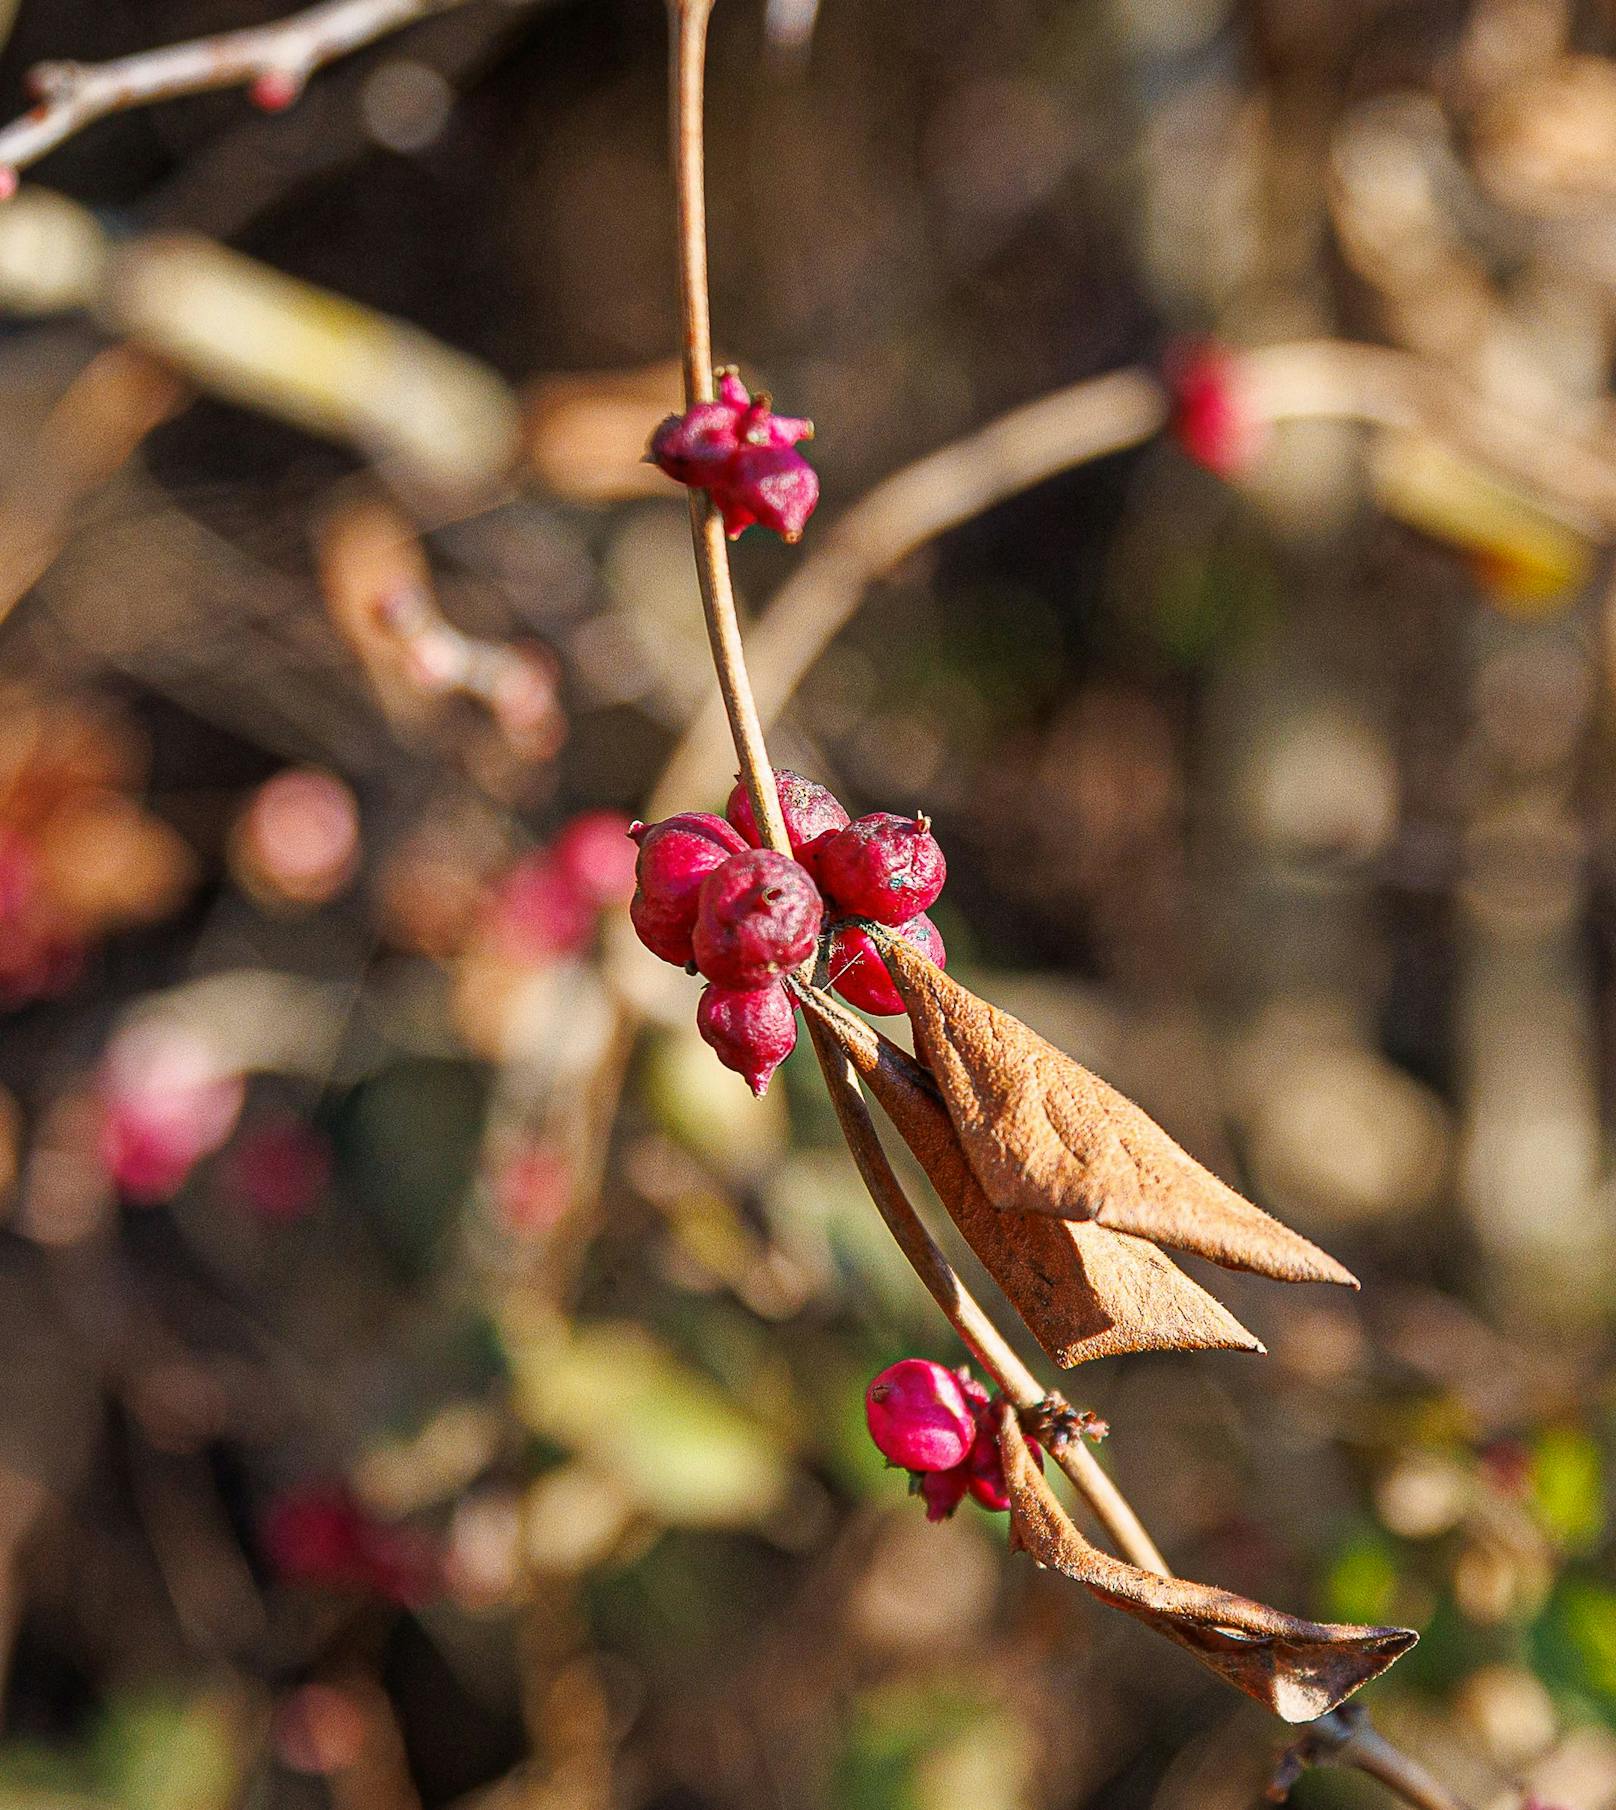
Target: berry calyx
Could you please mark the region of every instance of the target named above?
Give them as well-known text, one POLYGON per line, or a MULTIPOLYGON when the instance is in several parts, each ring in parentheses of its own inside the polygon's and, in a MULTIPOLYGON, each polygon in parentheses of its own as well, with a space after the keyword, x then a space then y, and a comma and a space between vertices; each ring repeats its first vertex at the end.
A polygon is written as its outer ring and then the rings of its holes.
MULTIPOLYGON (((849 813, 826 787, 792 769, 773 769, 773 776, 792 853, 801 861, 807 845, 850 824, 849 813)), ((744 782, 737 780, 726 805, 725 817, 751 847, 762 847, 762 839, 744 782)))
POLYGON ((822 896, 805 870, 788 856, 766 850, 747 850, 728 859, 702 881, 692 941, 694 961, 704 977, 726 987, 758 989, 801 963, 815 948, 823 912, 822 896))
MULTIPOLYGON (((833 933, 828 946, 827 969, 831 988, 850 1004, 872 1015, 898 1015, 906 1010, 905 1002, 885 967, 876 944, 867 929, 857 924, 844 924, 833 933)), ((946 951, 942 937, 929 917, 923 913, 898 928, 899 933, 939 968, 946 968, 946 951)))
POLYGON ((872 1440, 888 1461, 912 1472, 939 1473, 953 1471, 971 1454, 978 1427, 957 1374, 931 1359, 905 1358, 881 1371, 869 1384, 865 1398, 866 1420, 872 1440))
POLYGON ((680 967, 693 960, 692 935, 697 917, 699 892, 704 880, 733 856, 746 851, 745 841, 726 821, 710 813, 681 813, 655 823, 631 826, 628 835, 640 845, 636 869, 637 889, 630 906, 631 921, 641 941, 662 959, 680 967))
POLYGON ((741 989, 712 984, 705 988, 698 1003, 696 1022, 700 1037, 713 1049, 724 1066, 742 1075, 757 1098, 765 1093, 774 1072, 795 1047, 797 1035, 794 1007, 784 987, 776 981, 758 989, 741 989))
POLYGON ((925 816, 906 818, 890 812, 877 812, 861 817, 829 839, 815 854, 819 883, 845 912, 897 927, 929 909, 939 895, 946 878, 946 860, 925 816))

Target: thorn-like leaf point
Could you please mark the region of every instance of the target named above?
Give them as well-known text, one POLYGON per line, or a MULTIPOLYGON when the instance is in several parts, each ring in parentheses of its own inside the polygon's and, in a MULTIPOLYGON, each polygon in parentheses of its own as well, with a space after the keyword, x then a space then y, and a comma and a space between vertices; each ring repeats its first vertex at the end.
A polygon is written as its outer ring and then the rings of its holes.
POLYGON ((1228 1591, 1143 1570, 1091 1546, 1072 1523, 1032 1459, 1013 1410, 1004 1405, 999 1418, 1000 1448, 1009 1495, 1013 1549, 1025 1551, 1040 1565, 1075 1579, 1102 1601, 1142 1621, 1185 1649, 1212 1671, 1289 1722, 1305 1722, 1328 1713, 1412 1647, 1419 1637, 1411 1629, 1308 1622, 1228 1591))

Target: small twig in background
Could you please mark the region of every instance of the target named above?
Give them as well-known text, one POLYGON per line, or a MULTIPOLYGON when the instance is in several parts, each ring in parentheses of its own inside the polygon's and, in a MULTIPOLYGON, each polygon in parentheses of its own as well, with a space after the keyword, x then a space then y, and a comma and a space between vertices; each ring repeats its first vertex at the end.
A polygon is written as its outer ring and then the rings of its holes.
POLYGON ((247 85, 256 103, 270 112, 291 105, 314 70, 426 16, 463 4, 465 0, 325 0, 273 24, 200 38, 97 64, 63 60, 37 64, 29 73, 29 85, 39 104, 0 131, 0 194, 15 191, 17 174, 86 126, 109 115, 178 96, 247 85))
POLYGON ((513 752, 526 761, 552 760, 567 735, 554 656, 537 643, 508 643, 471 636, 450 623, 437 604, 429 562, 411 521, 379 496, 340 504, 321 525, 318 552, 321 582, 332 622, 360 660, 386 709, 398 720, 409 723, 451 695, 470 697, 486 708, 513 752))

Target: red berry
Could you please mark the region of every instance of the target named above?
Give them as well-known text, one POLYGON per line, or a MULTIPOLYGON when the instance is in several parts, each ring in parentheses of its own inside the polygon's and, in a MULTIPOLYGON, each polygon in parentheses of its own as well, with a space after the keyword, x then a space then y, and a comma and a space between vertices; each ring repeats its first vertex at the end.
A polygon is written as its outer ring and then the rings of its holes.
POLYGON ((295 103, 300 96, 304 85, 303 78, 288 71, 266 70, 253 79, 248 89, 248 97, 251 103, 263 111, 272 113, 286 110, 295 103))
POLYGON ((931 1360, 908 1358, 887 1367, 869 1383, 865 1399, 867 1424, 874 1444, 890 1462, 910 1471, 934 1473, 951 1471, 970 1455, 976 1434, 976 1423, 956 1373, 931 1360))
POLYGON ((929 909, 941 892, 946 876, 946 861, 925 817, 906 818, 886 811, 863 816, 831 838, 815 855, 820 882, 843 910, 897 927, 929 909))
POLYGON ((704 880, 733 855, 747 850, 741 835, 722 819, 709 813, 681 813, 654 824, 635 826, 629 834, 640 844, 636 872, 639 887, 629 912, 639 938, 659 957, 676 965, 686 965, 692 958, 691 935, 696 921, 699 891, 704 880))
POLYGON ((230 1179, 241 1200, 255 1215, 269 1222, 283 1223, 298 1220, 313 1210, 330 1178, 331 1158, 329 1143, 317 1132, 296 1118, 276 1118, 253 1129, 238 1141, 229 1164, 230 1179))
MULTIPOLYGON (((828 788, 790 769, 774 769, 774 777, 791 850, 801 860, 805 846, 826 834, 848 826, 850 816, 828 788)), ((745 784, 738 780, 729 797, 724 816, 752 848, 763 846, 745 784)))
POLYGON ((272 1502, 263 1522, 262 1540, 271 1565, 286 1582, 338 1592, 373 1594, 404 1605, 420 1601, 435 1588, 440 1567, 433 1545, 415 1529, 376 1522, 341 1485, 313 1485, 287 1491, 272 1502))
MULTIPOLYGON (((1010 1505, 991 1401, 978 1404, 973 1400, 977 1426, 975 1441, 963 1467, 969 1493, 983 1507, 993 1511, 1006 1511, 1010 1505)), ((1029 1440, 1028 1449, 1037 1468, 1043 1470, 1043 1454, 1038 1445, 1029 1440)), ((975 1393, 985 1397, 986 1393, 976 1384, 975 1393)))
POLYGON ((767 850, 748 850, 729 859, 702 883, 693 942, 695 964, 708 979, 729 987, 758 989, 800 963, 814 950, 823 913, 823 900, 808 873, 790 857, 767 850))
POLYGON ((756 1096, 762 1097, 774 1072, 795 1047, 797 1033, 794 1009, 783 985, 775 982, 758 989, 740 989, 713 984, 704 989, 697 1007, 697 1029, 724 1066, 742 1075, 756 1096))
POLYGON ((728 538, 735 539, 754 523, 778 534, 790 544, 799 540, 819 498, 818 473, 794 447, 760 447, 742 446, 731 461, 722 479, 712 485, 709 492, 720 511, 728 538))
MULTIPOLYGON (((867 929, 850 923, 837 930, 830 940, 827 961, 830 984, 849 1004, 874 1015, 895 1015, 906 1011, 904 1000, 894 984, 867 929)), ((900 927, 900 934, 938 967, 946 968, 946 952, 942 938, 930 918, 923 913, 900 927)))
POLYGON ((737 412, 722 402, 698 403, 680 416, 668 416, 654 432, 647 457, 676 481, 694 487, 707 487, 717 480, 738 448, 737 412))
POLYGON ((589 942, 596 922, 593 901, 548 853, 540 849, 520 858, 501 880, 492 902, 491 925, 500 947, 515 962, 541 964, 559 956, 580 952, 589 942))
POLYGON ((947 1471, 927 1474, 921 1478, 919 1493, 926 1504, 926 1517, 929 1522, 940 1522, 951 1517, 967 1493, 967 1481, 963 1465, 947 1471))
POLYGON ((687 966, 692 959, 691 926, 688 913, 678 906, 659 903, 637 890, 630 903, 629 914, 632 925, 641 943, 662 960, 676 966, 687 966))
POLYGON ((824 850, 839 832, 839 828, 829 828, 794 850, 796 858, 815 880, 816 884, 820 884, 819 861, 824 850))
POLYGON ((1268 425, 1252 411, 1243 365, 1237 354, 1212 342, 1170 354, 1167 371, 1174 395, 1173 433, 1189 456, 1219 476, 1232 477, 1249 467, 1262 453, 1268 436, 1268 425))
POLYGON ((818 478, 795 447, 812 435, 812 424, 804 419, 774 415, 767 396, 753 396, 732 370, 721 375, 716 401, 697 403, 680 416, 669 416, 653 433, 648 458, 676 481, 709 491, 731 538, 756 522, 792 541, 798 539, 818 500, 818 478))
POLYGON ((595 809, 573 817, 554 839, 551 852, 558 869, 601 909, 623 905, 635 890, 637 871, 636 849, 630 838, 630 821, 619 812, 595 809))

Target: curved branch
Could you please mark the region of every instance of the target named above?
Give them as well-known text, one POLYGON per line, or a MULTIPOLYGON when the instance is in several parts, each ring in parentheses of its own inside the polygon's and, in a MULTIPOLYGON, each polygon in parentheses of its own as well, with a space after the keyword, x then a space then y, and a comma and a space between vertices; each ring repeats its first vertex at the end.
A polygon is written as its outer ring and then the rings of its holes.
MULTIPOLYGON (((1158 377, 1143 368, 1129 368, 1082 381, 1016 408, 887 478, 841 516, 775 594, 750 637, 762 725, 771 725, 822 652, 855 613, 868 586, 930 540, 1030 487, 1077 465, 1141 444, 1161 429, 1170 413, 1167 392, 1158 377)), ((726 749, 724 717, 710 704, 691 721, 664 770, 648 809, 654 818, 711 789, 722 781, 726 749)))

